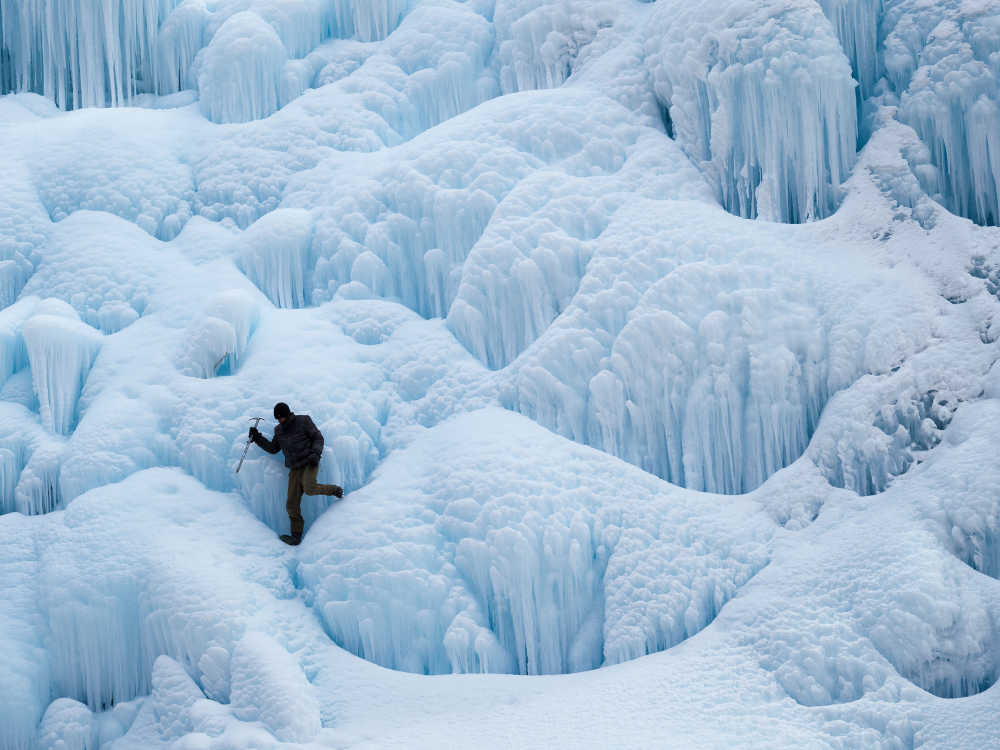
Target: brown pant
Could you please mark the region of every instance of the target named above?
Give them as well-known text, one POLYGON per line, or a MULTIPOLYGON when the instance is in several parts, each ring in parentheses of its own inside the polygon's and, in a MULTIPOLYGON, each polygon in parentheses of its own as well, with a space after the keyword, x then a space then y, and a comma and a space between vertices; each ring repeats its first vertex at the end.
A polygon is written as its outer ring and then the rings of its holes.
POLYGON ((290 531, 292 536, 302 536, 304 528, 304 521, 301 511, 301 499, 303 494, 312 495, 335 495, 338 488, 334 485, 319 484, 316 482, 318 471, 318 465, 290 469, 289 473, 288 490, 286 507, 290 520, 290 531))

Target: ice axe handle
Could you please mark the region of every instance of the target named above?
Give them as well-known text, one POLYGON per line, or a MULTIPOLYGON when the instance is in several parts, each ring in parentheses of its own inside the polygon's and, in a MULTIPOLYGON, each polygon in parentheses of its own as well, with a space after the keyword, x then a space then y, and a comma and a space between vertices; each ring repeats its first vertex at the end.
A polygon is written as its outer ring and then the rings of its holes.
MULTIPOLYGON (((242 466, 250 446, 252 440, 248 438, 247 443, 245 447, 236 471, 237 475, 242 467, 242 466)), ((253 418, 249 421, 253 422, 253 428, 256 428, 259 424, 264 418, 257 417, 259 418, 253 418)))

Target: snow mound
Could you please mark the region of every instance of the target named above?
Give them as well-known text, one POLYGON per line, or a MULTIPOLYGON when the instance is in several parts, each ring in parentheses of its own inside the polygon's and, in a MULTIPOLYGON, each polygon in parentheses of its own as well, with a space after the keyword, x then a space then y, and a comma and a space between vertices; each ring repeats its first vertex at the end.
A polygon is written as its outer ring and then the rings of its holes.
POLYGON ((161 734, 165 740, 178 738, 192 731, 192 723, 185 719, 196 702, 203 699, 204 695, 181 665, 169 656, 161 655, 154 661, 151 678, 151 701, 153 710, 160 719, 161 734))
POLYGON ((46 710, 39 728, 39 746, 44 750, 90 750, 99 746, 95 736, 93 715, 88 707, 76 701, 64 697, 52 702, 46 710))
POLYGON ((194 188, 190 168, 176 157, 179 134, 162 133, 152 144, 143 132, 156 129, 154 116, 144 110, 125 110, 120 118, 111 120, 102 111, 84 110, 50 122, 25 145, 28 164, 40 198, 52 220, 61 221, 74 212, 82 210, 107 211, 135 224, 153 236, 167 240, 175 237, 194 212, 194 188))
POLYGON ((673 489, 623 463, 565 442, 516 415, 495 409, 464 415, 435 429, 409 448, 390 457, 364 494, 380 498, 365 514, 328 513, 315 526, 302 547, 299 570, 332 637, 344 647, 384 666, 421 673, 472 672, 556 673, 589 669, 669 648, 707 626, 726 602, 768 561, 764 545, 772 524, 749 505, 732 505, 719 515, 693 494, 673 489), (448 456, 446 463, 431 456, 448 456))
POLYGON ((218 293, 206 307, 201 317, 190 325, 178 356, 178 370, 195 377, 208 378, 217 375, 231 375, 237 371, 247 353, 251 339, 259 321, 259 304, 252 296, 240 288, 218 293))
POLYGON ((231 667, 232 677, 230 702, 234 716, 244 721, 260 721, 282 742, 310 742, 321 729, 319 707, 308 682, 293 656, 266 634, 250 632, 237 643, 233 653, 231 667))

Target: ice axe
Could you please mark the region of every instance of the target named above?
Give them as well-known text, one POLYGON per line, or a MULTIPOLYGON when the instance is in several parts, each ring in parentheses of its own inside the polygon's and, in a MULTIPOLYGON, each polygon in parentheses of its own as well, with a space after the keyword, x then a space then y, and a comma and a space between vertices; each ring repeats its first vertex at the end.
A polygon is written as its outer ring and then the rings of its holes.
MULTIPOLYGON (((235 473, 239 473, 244 461, 251 443, 252 439, 248 438, 248 440, 242 455, 238 466, 235 473)), ((261 421, 264 421, 264 418, 257 417, 249 419, 253 423, 252 427, 256 429, 261 421)))

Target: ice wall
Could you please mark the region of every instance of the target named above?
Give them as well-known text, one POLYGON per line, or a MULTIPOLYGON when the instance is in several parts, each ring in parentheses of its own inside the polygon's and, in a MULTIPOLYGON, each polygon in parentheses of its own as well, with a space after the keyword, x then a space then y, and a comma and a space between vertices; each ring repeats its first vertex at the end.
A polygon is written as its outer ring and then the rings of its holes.
POLYGON ((996 138, 1000 128, 998 109, 1000 98, 1000 65, 994 52, 1000 47, 1000 11, 994 3, 922 2, 915 0, 823 0, 822 7, 834 26, 859 83, 860 97, 873 97, 882 76, 900 104, 899 117, 917 130, 927 147, 927 158, 914 159, 913 167, 927 191, 954 212, 981 224, 997 225, 1000 175, 996 138))
POLYGON ((384 39, 396 28, 409 8, 414 4, 414 0, 328 0, 328 22, 332 36, 349 38, 353 37, 366 42, 384 39))
POLYGON ((857 133, 856 103, 851 69, 829 23, 814 3, 781 1, 752 4, 693 4, 681 2, 659 2, 648 29, 647 51, 657 98, 667 107, 678 142, 711 179, 725 208, 739 216, 787 222, 801 222, 830 215, 839 204, 840 186, 854 164, 857 133))
POLYGON ((493 13, 493 22, 496 30, 497 42, 496 60, 499 67, 500 86, 503 93, 558 87, 571 75, 577 59, 600 32, 613 26, 622 9, 612 2, 584 2, 565 0, 542 2, 535 0, 498 0, 493 13))
POLYGON ((266 116, 311 84, 311 74, 284 65, 285 58, 304 58, 329 36, 374 41, 385 39, 400 23, 412 5, 411 0, 378 0, 372 3, 344 0, 113 0, 88 10, 69 0, 3 0, 0 13, 0 93, 33 91, 51 98, 62 108, 117 106, 129 103, 136 94, 147 92, 168 94, 189 88, 200 88, 205 115, 219 122, 244 121, 266 116))
POLYGON ((63 108, 125 104, 135 93, 152 89, 155 84, 158 62, 154 53, 158 28, 178 0, 112 0, 96 4, 81 4, 73 0, 4 0, 0 5, 0 91, 35 91, 53 99, 63 108))
POLYGON ((913 126, 929 149, 929 157, 937 170, 917 169, 928 193, 937 197, 951 210, 980 224, 993 225, 1000 223, 1000 54, 1000 9, 985 3, 982 7, 971 5, 939 14, 929 10, 924 12, 938 22, 931 28, 914 28, 910 15, 894 16, 898 21, 886 42, 887 69, 899 81, 916 65, 900 101, 900 117, 913 126))
POLYGON ((48 665, 44 646, 38 634, 44 625, 38 598, 39 569, 34 551, 35 541, 31 531, 30 520, 16 514, 1 515, 0 527, 9 536, 0 553, 0 575, 4 582, 5 594, 0 599, 0 637, 6 646, 0 652, 0 692, 4 697, 0 709, 0 746, 6 750, 34 750, 37 728, 45 706, 50 699, 47 682, 48 665))
POLYGON ((882 63, 879 55, 880 39, 880 26, 882 18, 884 0, 820 0, 821 7, 832 24, 859 84, 859 94, 861 98, 866 98, 874 94, 875 86, 882 74, 882 63))
POLYGON ((638 201, 619 211, 598 240, 575 295, 545 332, 503 371, 502 402, 567 437, 599 448, 678 484, 714 492, 737 493, 752 489, 805 451, 828 398, 864 373, 883 373, 917 349, 920 335, 927 335, 930 314, 916 314, 912 295, 917 289, 930 310, 936 297, 914 280, 908 292, 886 297, 877 275, 849 274, 829 261, 843 252, 818 244, 814 254, 800 251, 795 259, 782 251, 776 225, 737 220, 713 207, 695 203, 638 201), (886 304, 913 323, 902 333, 885 313, 886 304), (807 280, 816 272, 831 282, 817 286, 807 280))

